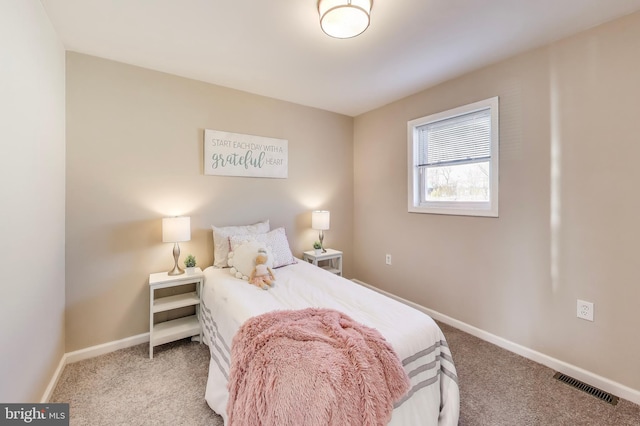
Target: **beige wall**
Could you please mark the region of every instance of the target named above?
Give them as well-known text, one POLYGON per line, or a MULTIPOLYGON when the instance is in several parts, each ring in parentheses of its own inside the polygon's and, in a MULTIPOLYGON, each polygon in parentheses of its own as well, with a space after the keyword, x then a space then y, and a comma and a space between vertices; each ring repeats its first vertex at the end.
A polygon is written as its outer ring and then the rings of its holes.
POLYGON ((354 224, 355 277, 476 327, 636 389, 640 389, 640 350, 638 304, 640 293, 638 274, 640 231, 638 185, 640 178, 640 14, 635 14, 543 48, 472 73, 357 117, 354 126, 355 191, 354 224), (500 100, 500 217, 496 219, 407 213, 407 121, 497 95, 500 100), (595 323, 575 318, 577 298, 595 302, 595 323), (384 253, 393 254, 393 266, 384 266, 384 253))
POLYGON ((65 128, 65 99, 64 50, 38 0, 13 0, 0 2, 0 144, 0 233, 3 243, 0 267, 2 271, 0 305, 0 401, 4 403, 19 402, 39 402, 64 352, 64 303, 65 285, 64 266, 65 128))
POLYGON ((67 230, 66 350, 71 351, 143 333, 148 331, 148 273, 170 270, 172 263, 172 244, 161 242, 161 217, 182 214, 191 216, 192 241, 181 244, 182 254, 194 253, 201 267, 212 265, 213 247, 210 226, 248 223, 269 218, 273 227, 285 226, 293 253, 300 257, 318 235, 310 229, 310 211, 318 207, 331 210, 331 230, 326 233, 327 246, 345 250, 345 274, 350 274, 352 260, 353 118, 75 53, 67 53, 67 230), (289 179, 267 179, 203 176, 203 129, 213 129, 289 140, 289 179))

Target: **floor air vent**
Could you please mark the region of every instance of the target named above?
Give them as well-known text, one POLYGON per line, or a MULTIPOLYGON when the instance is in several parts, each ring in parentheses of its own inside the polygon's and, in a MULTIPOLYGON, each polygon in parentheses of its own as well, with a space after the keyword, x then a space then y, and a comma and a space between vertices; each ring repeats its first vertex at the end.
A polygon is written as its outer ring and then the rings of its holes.
POLYGON ((561 373, 557 372, 553 377, 558 380, 567 384, 575 388, 583 391, 591 395, 612 405, 617 405, 619 398, 609 393, 594 387, 576 379, 561 373))

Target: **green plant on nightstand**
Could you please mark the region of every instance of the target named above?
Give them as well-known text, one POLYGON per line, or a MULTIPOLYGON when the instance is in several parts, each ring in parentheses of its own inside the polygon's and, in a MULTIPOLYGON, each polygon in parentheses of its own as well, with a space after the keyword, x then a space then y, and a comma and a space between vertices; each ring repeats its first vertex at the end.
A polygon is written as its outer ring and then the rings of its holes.
POLYGON ((315 241, 313 245, 314 250, 316 255, 319 255, 321 252, 322 246, 320 242, 316 241, 315 241))
POLYGON ((196 258, 191 254, 189 254, 185 259, 184 263, 186 268, 186 272, 189 273, 193 273, 195 270, 196 262, 196 258))

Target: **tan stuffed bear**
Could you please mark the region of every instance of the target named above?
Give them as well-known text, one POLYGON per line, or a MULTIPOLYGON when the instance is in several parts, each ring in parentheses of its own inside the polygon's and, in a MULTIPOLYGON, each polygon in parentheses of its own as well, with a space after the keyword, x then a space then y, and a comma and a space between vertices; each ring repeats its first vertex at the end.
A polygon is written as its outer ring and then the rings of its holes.
POLYGON ((249 282, 265 290, 266 290, 275 283, 275 276, 271 268, 266 265, 267 259, 267 253, 263 250, 259 250, 258 254, 255 260, 255 266, 253 269, 249 278, 249 282))

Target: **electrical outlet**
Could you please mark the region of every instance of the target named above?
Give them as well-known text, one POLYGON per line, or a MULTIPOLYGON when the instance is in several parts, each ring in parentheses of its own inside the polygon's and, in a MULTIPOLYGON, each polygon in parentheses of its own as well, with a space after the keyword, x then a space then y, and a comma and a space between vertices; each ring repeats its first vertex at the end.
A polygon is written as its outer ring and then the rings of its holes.
POLYGON ((391 254, 386 254, 385 259, 386 266, 387 265, 391 265, 392 263, 392 259, 391 254))
POLYGON ((590 302, 585 301, 578 299, 577 302, 577 317, 586 320, 590 321, 594 321, 594 304, 590 302))

